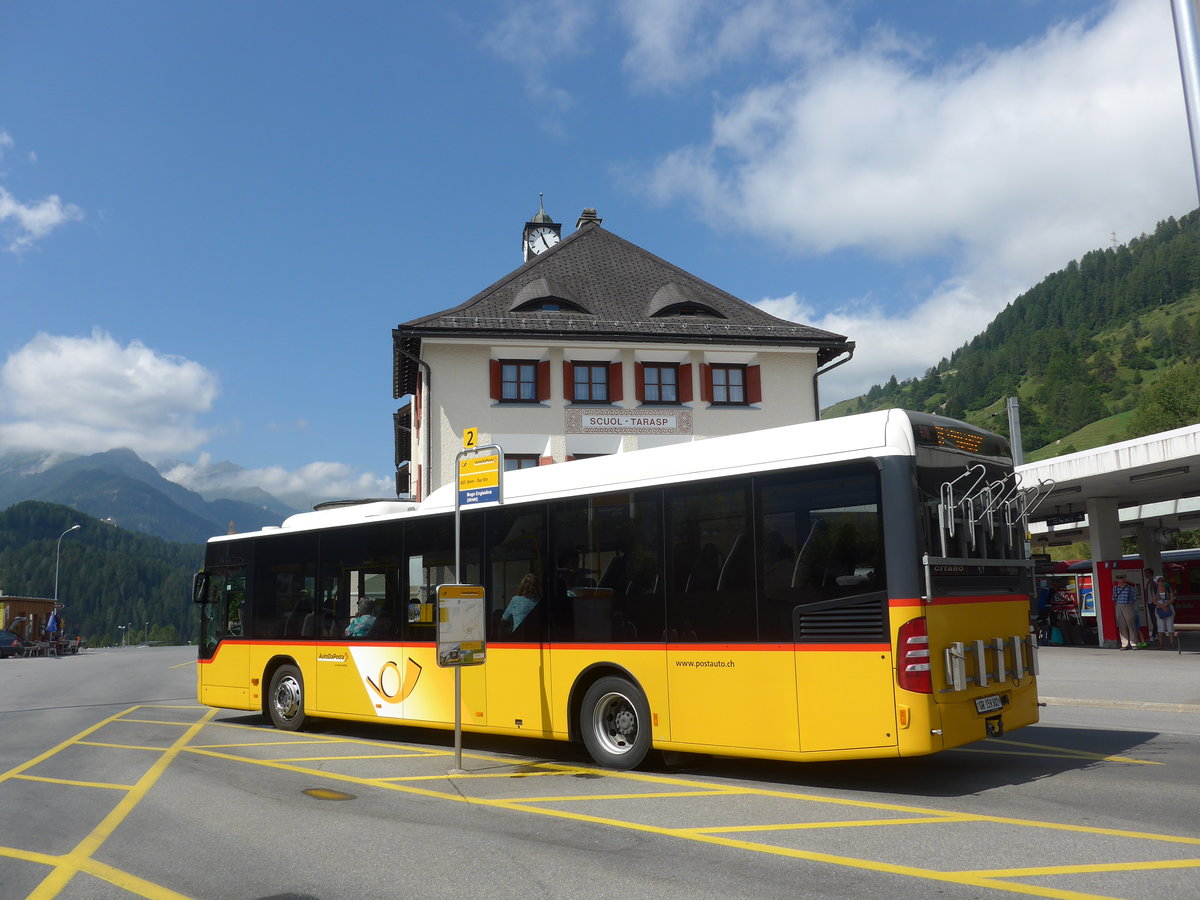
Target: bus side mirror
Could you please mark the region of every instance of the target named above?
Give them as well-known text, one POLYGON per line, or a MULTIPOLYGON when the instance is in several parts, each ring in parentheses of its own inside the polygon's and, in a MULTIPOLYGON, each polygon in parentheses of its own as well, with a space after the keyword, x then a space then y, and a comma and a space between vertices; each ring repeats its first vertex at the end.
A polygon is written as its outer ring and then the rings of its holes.
POLYGON ((207 572, 201 571, 195 574, 193 579, 192 598, 193 602, 198 604, 206 602, 207 598, 208 580, 207 572))

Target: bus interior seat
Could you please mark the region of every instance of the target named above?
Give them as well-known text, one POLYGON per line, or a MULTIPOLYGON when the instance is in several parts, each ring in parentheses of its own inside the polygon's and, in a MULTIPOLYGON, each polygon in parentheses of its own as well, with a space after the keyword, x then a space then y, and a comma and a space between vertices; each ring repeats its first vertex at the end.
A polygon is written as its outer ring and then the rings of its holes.
POLYGON ((374 639, 388 638, 393 636, 394 626, 392 617, 390 615, 382 614, 377 616, 366 636, 366 637, 374 639))

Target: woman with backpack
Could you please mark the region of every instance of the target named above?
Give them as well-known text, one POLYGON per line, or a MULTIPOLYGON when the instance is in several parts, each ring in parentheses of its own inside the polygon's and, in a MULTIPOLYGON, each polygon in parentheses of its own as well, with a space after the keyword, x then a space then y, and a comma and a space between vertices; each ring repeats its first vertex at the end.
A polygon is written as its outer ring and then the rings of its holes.
POLYGON ((1177 638, 1175 631, 1175 605, 1176 593, 1174 587, 1160 574, 1154 578, 1149 593, 1149 598, 1152 602, 1156 620, 1159 649, 1167 649, 1168 638, 1172 646, 1176 646, 1177 638))

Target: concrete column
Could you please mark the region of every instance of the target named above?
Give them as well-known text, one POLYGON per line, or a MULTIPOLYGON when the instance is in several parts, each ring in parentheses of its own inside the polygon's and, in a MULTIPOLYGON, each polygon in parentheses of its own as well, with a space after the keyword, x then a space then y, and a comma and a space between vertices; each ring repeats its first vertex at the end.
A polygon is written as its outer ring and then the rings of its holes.
POLYGON ((1162 574, 1162 568, 1161 547, 1154 536, 1157 529, 1151 526, 1139 526, 1136 530, 1137 550, 1143 562, 1143 568, 1152 568, 1156 574, 1162 574))
POLYGON ((1106 641, 1104 635, 1115 632, 1115 622, 1110 621, 1113 614, 1110 603, 1101 596, 1101 582, 1098 563, 1103 560, 1119 559, 1122 555, 1118 502, 1113 498, 1096 497, 1088 499, 1086 504, 1089 524, 1088 533, 1092 556, 1092 579, 1097 619, 1098 642, 1100 646, 1119 646, 1119 642, 1106 641))

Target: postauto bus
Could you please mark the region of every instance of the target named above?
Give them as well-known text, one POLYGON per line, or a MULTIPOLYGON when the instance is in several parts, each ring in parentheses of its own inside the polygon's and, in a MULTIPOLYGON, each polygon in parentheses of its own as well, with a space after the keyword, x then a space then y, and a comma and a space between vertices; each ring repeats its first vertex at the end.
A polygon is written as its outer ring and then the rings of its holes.
POLYGON ((461 670, 461 721, 465 732, 581 741, 598 765, 635 768, 654 750, 803 761, 931 754, 1037 722, 1037 646, 1030 627, 1031 566, 1024 518, 1043 490, 1016 481, 1006 440, 957 420, 891 410, 505 473, 503 503, 463 510, 456 535, 454 484, 421 503, 365 501, 294 515, 278 527, 211 538, 194 590, 201 617, 198 699, 211 706, 260 711, 280 729, 300 730, 311 717, 455 728, 454 673, 437 665, 435 609, 439 584, 481 584, 487 603, 486 664, 461 670))

